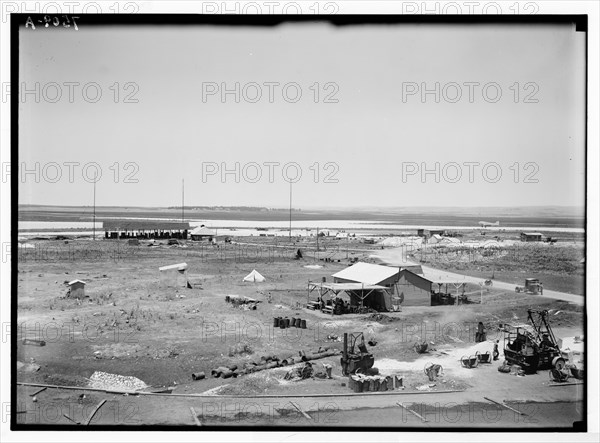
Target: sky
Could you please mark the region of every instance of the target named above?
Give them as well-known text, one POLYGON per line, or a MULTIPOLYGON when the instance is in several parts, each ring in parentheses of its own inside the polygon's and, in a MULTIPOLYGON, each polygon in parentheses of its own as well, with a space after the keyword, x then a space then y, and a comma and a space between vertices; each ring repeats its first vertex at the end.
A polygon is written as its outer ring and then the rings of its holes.
POLYGON ((333 27, 323 23, 288 24, 272 28, 193 26, 132 26, 88 27, 79 22, 79 30, 55 28, 52 32, 20 28, 21 99, 19 120, 20 204, 91 205, 93 197, 93 177, 97 170, 96 204, 100 206, 180 206, 185 179, 185 206, 241 206, 288 207, 291 178, 293 207, 499 206, 584 205, 585 174, 585 35, 568 26, 402 25, 333 27))

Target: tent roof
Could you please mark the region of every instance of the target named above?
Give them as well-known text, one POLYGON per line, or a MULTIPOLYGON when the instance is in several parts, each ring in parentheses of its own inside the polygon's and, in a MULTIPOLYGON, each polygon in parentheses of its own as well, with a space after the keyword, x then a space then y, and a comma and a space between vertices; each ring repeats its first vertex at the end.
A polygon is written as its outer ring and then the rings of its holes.
POLYGON ((159 267, 159 271, 174 270, 183 270, 187 269, 187 263, 178 263, 180 264, 166 265, 168 266, 159 267))
POLYGON ((200 226, 202 227, 198 227, 194 228, 191 232, 191 235, 198 235, 213 236, 215 235, 215 231, 205 226, 200 226))
POLYGON ((454 285, 472 283, 468 281, 462 280, 441 279, 436 280, 435 277, 430 274, 418 274, 408 269, 402 269, 401 273, 409 273, 415 276, 434 284, 450 284, 454 285))
POLYGON ((83 281, 78 279, 76 279, 68 283, 69 286, 74 284, 77 283, 81 283, 85 285, 87 283, 83 281))
POLYGON ((265 279, 259 272, 254 269, 253 271, 249 273, 246 277, 244 277, 243 281, 264 281, 265 279))
POLYGON ((325 282, 321 283, 311 283, 311 286, 316 288, 320 287, 331 290, 335 292, 340 291, 349 291, 372 290, 387 290, 386 286, 375 285, 371 285, 359 283, 334 283, 325 282))
POLYGON ((359 262, 333 275, 333 277, 352 281, 369 285, 375 285, 399 273, 399 268, 359 262))

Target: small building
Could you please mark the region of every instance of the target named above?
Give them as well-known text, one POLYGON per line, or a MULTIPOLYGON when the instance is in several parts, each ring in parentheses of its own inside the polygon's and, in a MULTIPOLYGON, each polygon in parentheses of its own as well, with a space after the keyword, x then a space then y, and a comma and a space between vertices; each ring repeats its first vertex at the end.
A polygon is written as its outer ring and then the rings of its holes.
POLYGON ((520 237, 521 241, 526 242, 541 242, 542 240, 542 234, 537 232, 529 233, 521 232, 520 237))
POLYGON ((86 282, 79 280, 74 280, 68 283, 69 290, 68 288, 68 291, 67 296, 73 298, 84 298, 85 296, 85 288, 86 282))
POLYGON ((160 278, 160 282, 162 286, 171 287, 188 287, 192 286, 189 284, 187 271, 188 267, 187 263, 180 263, 176 264, 159 267, 160 278))
POLYGON ((192 241, 202 241, 206 240, 210 242, 216 238, 216 230, 209 228, 205 226, 199 226, 192 230, 190 234, 192 241))
POLYGON ((441 229, 423 229, 423 228, 417 230, 417 234, 419 237, 428 238, 435 235, 442 236, 445 234, 445 230, 441 229))
POLYGON ((441 246, 457 245, 461 245, 461 241, 457 238, 453 237, 441 237, 437 244, 441 246))
POLYGON ((443 239, 443 238, 445 238, 438 234, 435 234, 431 236, 428 241, 428 244, 432 244, 432 245, 440 243, 443 239))

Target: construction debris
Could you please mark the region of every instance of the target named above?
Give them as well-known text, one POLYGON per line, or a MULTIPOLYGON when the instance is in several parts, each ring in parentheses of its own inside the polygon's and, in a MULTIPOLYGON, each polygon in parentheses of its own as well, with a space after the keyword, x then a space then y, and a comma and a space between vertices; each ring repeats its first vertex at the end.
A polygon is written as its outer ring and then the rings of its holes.
POLYGON ((95 371, 92 375, 89 380, 88 386, 92 388, 108 390, 116 390, 137 391, 148 387, 145 383, 136 377, 113 374, 99 371, 95 371))
POLYGON ((31 345, 40 346, 45 346, 46 344, 47 343, 43 340, 31 339, 26 338, 22 340, 22 344, 25 345, 31 345))
POLYGON ((228 295, 225 297, 225 301, 237 307, 241 308, 245 310, 256 310, 257 306, 260 301, 249 297, 232 295, 228 295))
POLYGON ((40 370, 40 365, 33 363, 25 363, 18 361, 17 362, 17 371, 28 372, 36 372, 40 370))
POLYGON ((437 364, 430 363, 425 366, 424 371, 430 381, 434 381, 441 375, 443 375, 443 368, 441 365, 437 364))
MULTIPOLYGON (((223 366, 216 368, 211 371, 212 378, 223 378, 236 377, 257 372, 264 370, 296 364, 338 355, 340 351, 321 347, 316 351, 307 353, 302 350, 298 352, 299 356, 290 356, 283 358, 273 355, 261 356, 259 360, 242 363, 228 367, 223 366)), ((323 374, 323 378, 327 377, 330 378, 331 368, 327 372, 327 366, 324 365, 325 371, 323 374)), ((312 371, 308 377, 313 375, 312 371)), ((289 377, 293 377, 292 373, 289 377)))

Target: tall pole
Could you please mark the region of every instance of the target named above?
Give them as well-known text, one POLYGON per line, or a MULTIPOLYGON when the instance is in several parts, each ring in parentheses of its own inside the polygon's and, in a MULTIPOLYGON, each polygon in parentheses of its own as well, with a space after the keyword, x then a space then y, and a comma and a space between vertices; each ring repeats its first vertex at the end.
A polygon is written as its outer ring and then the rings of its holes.
POLYGON ((182 179, 182 222, 184 222, 184 179, 182 179))
POLYGON ((289 239, 291 243, 291 237, 292 217, 292 182, 290 179, 290 198, 289 217, 289 239))
POLYGON ((94 241, 96 237, 95 234, 96 212, 96 180, 97 176, 96 174, 94 178, 93 189, 93 239, 94 241))

